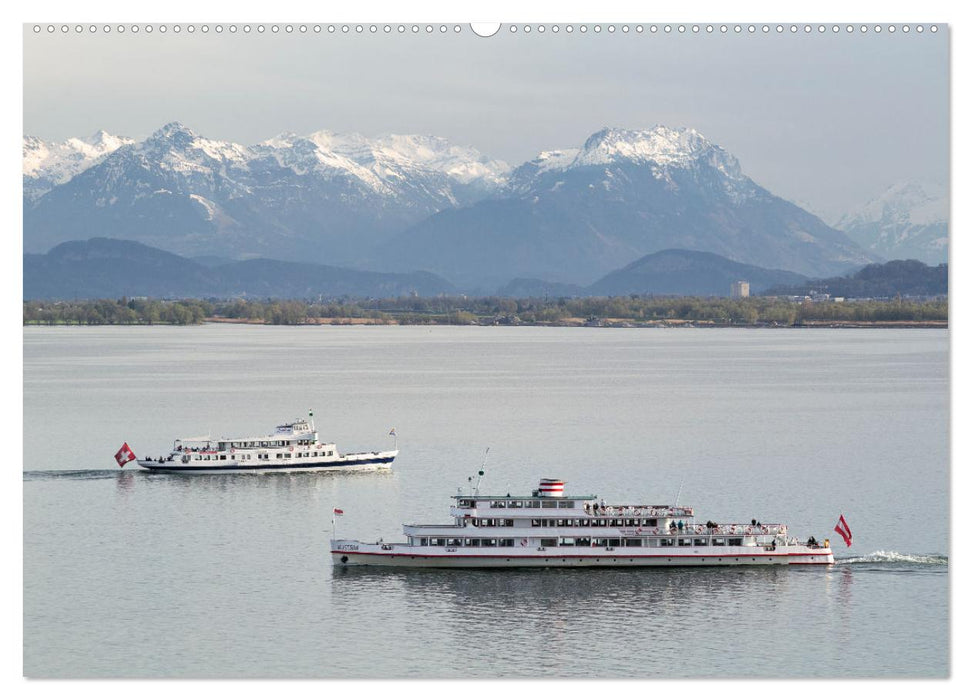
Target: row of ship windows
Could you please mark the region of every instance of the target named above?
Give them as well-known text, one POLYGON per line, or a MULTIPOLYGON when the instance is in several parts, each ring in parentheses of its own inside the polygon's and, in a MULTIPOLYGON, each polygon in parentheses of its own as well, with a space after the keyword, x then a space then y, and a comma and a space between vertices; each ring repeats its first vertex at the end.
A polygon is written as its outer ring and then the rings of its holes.
POLYGON ((229 443, 219 443, 219 449, 238 448, 276 447, 287 447, 293 445, 304 446, 308 446, 313 443, 309 440, 289 441, 277 440, 272 441, 235 442, 229 443))
MULTIPOLYGON (((495 500, 489 501, 489 507, 494 508, 553 508, 574 508, 575 502, 571 500, 553 499, 546 499, 542 500, 495 500)), ((459 499, 458 503, 458 507, 463 508, 476 508, 476 501, 473 499, 459 499)))
POLYGON ((658 523, 657 518, 577 518, 573 519, 531 519, 531 527, 569 527, 573 526, 582 527, 622 527, 637 526, 656 527, 658 523))
MULTIPOLYGON (((535 518, 530 521, 532 527, 637 527, 641 526, 650 527, 657 527, 658 523, 657 518, 579 518, 551 519, 535 518)), ((469 518, 468 522, 475 526, 486 527, 514 527, 514 519, 469 518)), ((523 520, 520 525, 526 525, 523 520)))
POLYGON ((419 546, 437 546, 458 547, 463 546, 486 547, 513 547, 515 543, 514 539, 510 538, 492 538, 488 539, 470 538, 420 538, 419 542, 419 546))
MULTIPOLYGON (((278 459, 315 457, 322 456, 333 456, 334 451, 320 451, 322 452, 290 453, 278 453, 274 456, 278 459)), ((193 459, 204 461, 227 460, 227 455, 197 455, 193 459)), ((242 454, 235 457, 238 460, 248 460, 254 457, 250 454, 242 454)), ((256 459, 269 459, 271 455, 265 454, 258 454, 256 459)))
MULTIPOLYGON (((695 547, 718 546, 742 546, 742 538, 697 537, 691 538, 606 538, 560 537, 558 538, 540 538, 539 543, 541 547, 579 546, 628 547, 695 547)), ((419 538, 419 546, 474 547, 515 547, 515 540, 511 538, 499 539, 471 538, 419 538)), ((526 540, 520 542, 525 545, 526 540)))

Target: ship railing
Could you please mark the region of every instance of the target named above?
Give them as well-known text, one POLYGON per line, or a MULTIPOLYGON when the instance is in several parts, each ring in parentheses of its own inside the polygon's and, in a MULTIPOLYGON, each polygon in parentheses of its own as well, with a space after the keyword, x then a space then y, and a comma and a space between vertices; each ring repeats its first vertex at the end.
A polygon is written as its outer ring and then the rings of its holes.
POLYGON ((462 529, 463 526, 452 523, 447 524, 406 524, 403 526, 407 528, 424 529, 462 529))
POLYGON ((601 507, 585 506, 585 510, 589 513, 595 513, 599 515, 613 517, 694 517, 694 509, 690 507, 668 506, 618 506, 606 505, 601 507))
POLYGON ((788 527, 784 524, 760 523, 753 525, 749 523, 719 523, 712 525, 698 523, 685 523, 683 529, 669 531, 674 535, 683 534, 714 534, 742 536, 775 535, 786 535, 788 527))

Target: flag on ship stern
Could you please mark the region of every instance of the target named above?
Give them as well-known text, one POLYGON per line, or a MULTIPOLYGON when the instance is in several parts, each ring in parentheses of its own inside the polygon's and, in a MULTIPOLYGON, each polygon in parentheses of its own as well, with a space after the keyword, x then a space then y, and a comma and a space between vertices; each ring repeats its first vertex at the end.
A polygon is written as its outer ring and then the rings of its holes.
POLYGON ((847 547, 851 546, 852 533, 842 514, 841 514, 834 530, 843 537, 844 540, 847 547))
POLYGON ((119 466, 123 468, 125 464, 136 459, 136 458, 126 441, 119 451, 115 454, 115 458, 119 466))
POLYGON ((334 508, 333 511, 334 515, 341 516, 344 514, 343 510, 339 508, 334 508))

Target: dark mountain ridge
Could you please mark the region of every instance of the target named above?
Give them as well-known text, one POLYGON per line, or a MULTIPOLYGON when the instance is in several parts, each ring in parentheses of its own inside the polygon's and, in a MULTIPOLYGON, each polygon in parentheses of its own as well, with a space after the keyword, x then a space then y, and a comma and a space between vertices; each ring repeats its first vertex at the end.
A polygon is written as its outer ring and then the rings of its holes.
POLYGON ((425 296, 454 292, 454 287, 447 281, 430 273, 386 273, 361 271, 322 265, 259 259, 209 266, 137 242, 100 238, 62 243, 45 254, 25 254, 23 260, 23 299, 110 298, 124 296, 146 296, 160 298, 218 297, 225 298, 240 296, 283 298, 311 298, 319 296, 392 297, 415 293, 425 296))

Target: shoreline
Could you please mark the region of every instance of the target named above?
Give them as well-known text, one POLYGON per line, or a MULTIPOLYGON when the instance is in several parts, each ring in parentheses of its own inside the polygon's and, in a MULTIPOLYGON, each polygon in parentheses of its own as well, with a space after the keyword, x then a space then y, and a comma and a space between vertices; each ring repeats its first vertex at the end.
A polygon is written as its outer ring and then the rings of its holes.
POLYGON ((329 317, 310 319, 301 323, 274 324, 260 319, 244 319, 209 317, 196 324, 144 323, 48 323, 44 322, 24 323, 22 327, 97 327, 114 326, 118 327, 232 325, 289 327, 300 326, 386 326, 513 327, 574 328, 619 328, 642 329, 686 328, 774 330, 785 329, 949 329, 948 321, 810 321, 789 325, 765 323, 746 324, 742 323, 719 323, 710 321, 670 320, 645 322, 622 319, 601 319, 594 323, 583 320, 566 319, 560 322, 480 323, 453 323, 437 321, 402 323, 395 319, 351 318, 333 318, 329 317))

